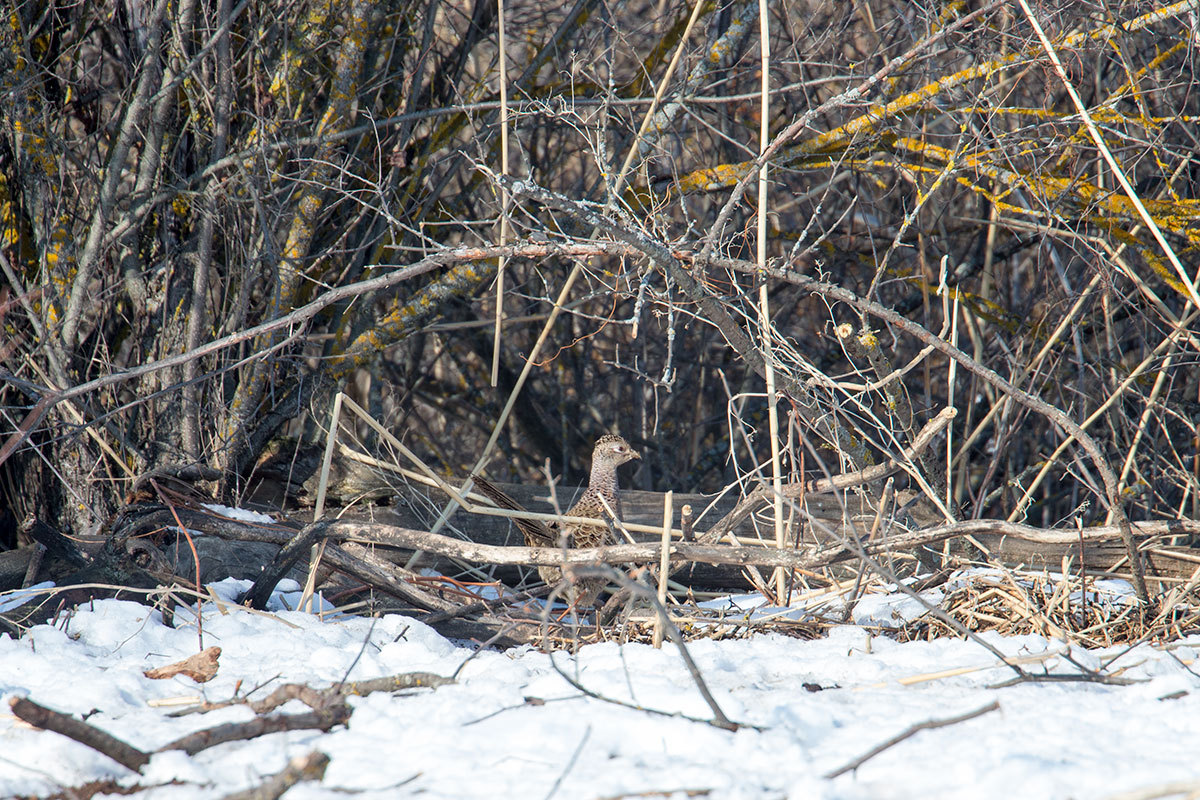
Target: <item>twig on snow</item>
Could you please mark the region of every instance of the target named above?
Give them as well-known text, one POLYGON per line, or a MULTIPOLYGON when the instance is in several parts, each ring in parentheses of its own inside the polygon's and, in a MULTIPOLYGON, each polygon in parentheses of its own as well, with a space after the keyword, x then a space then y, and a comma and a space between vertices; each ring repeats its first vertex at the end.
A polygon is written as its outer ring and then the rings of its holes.
POLYGON ((138 772, 150 761, 150 754, 140 750, 86 722, 46 707, 22 697, 15 697, 9 703, 14 715, 33 726, 58 733, 91 748, 133 771, 138 772))
POLYGON ((984 707, 953 717, 940 720, 931 720, 915 724, 899 734, 878 745, 863 755, 853 760, 842 767, 823 776, 831 780, 845 773, 856 769, 868 760, 921 731, 948 726, 972 719, 1000 708, 998 701, 994 701, 984 707))
POLYGON ((271 776, 264 782, 253 788, 225 795, 222 800, 275 800, 297 783, 303 781, 321 781, 331 758, 318 750, 305 755, 291 760, 283 770, 271 776))
POLYGON ((660 711, 621 701, 601 695, 585 687, 562 670, 551 654, 550 663, 557 673, 576 689, 592 698, 658 715, 683 718, 692 721, 703 722, 725 730, 735 731, 744 726, 762 730, 757 726, 734 722, 726 717, 709 690, 697 666, 691 657, 681 633, 669 617, 664 606, 659 602, 655 590, 630 578, 612 567, 594 566, 590 567, 576 567, 569 570, 570 578, 576 580, 594 577, 603 578, 618 584, 625 589, 648 600, 654 608, 666 635, 677 647, 691 676, 706 703, 713 712, 713 719, 708 720, 675 713, 660 711))
POLYGON ((547 794, 545 800, 550 800, 557 792, 563 780, 573 767, 577 761, 583 749, 591 734, 591 725, 588 725, 580 741, 572 755, 562 771, 557 778, 547 794))

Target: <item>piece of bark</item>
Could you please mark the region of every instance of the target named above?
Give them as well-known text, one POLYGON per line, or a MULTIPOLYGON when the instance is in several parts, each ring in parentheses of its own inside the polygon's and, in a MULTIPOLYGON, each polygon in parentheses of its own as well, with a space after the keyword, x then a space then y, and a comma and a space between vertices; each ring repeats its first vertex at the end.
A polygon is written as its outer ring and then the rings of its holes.
POLYGON ((38 583, 37 577, 48 549, 39 542, 34 544, 20 588, 28 588, 38 583))
POLYGON ((337 684, 334 688, 343 696, 365 696, 373 692, 382 691, 392 692, 417 688, 435 688, 456 683, 454 678, 423 672, 411 672, 337 684))
POLYGON ((161 667, 146 670, 142 672, 149 679, 167 679, 181 674, 199 683, 204 683, 212 679, 217 673, 221 648, 217 646, 212 646, 180 661, 161 667))

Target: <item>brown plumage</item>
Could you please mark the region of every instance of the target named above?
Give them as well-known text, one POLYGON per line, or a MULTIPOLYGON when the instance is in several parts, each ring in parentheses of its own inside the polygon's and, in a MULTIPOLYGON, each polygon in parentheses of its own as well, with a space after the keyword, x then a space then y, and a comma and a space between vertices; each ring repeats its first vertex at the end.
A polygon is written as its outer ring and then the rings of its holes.
MULTIPOLYGON (((584 517, 599 520, 595 525, 576 523, 546 525, 539 521, 518 519, 513 520, 524 536, 527 545, 533 547, 557 547, 564 542, 567 547, 587 548, 611 543, 610 529, 603 519, 607 516, 605 501, 619 519, 621 513, 618 492, 617 468, 624 463, 641 457, 622 437, 609 434, 600 437, 594 446, 588 487, 566 513, 567 517, 584 517)), ((482 477, 476 476, 473 484, 499 507, 515 511, 526 511, 518 503, 497 487, 482 477)), ((589 580, 579 582, 568 591, 568 596, 575 605, 590 605, 604 585, 603 581, 589 580)), ((553 586, 562 580, 562 572, 558 567, 542 566, 538 570, 542 580, 553 586)))

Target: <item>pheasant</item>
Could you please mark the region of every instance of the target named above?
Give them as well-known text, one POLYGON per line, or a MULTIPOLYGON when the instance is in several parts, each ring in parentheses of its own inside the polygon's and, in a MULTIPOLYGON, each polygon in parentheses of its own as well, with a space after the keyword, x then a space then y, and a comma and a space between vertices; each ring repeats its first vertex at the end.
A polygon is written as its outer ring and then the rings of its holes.
MULTIPOLYGON (((618 492, 617 468, 624 463, 642 457, 622 437, 609 434, 599 437, 593 451, 589 484, 584 493, 566 512, 566 516, 597 519, 597 524, 569 523, 552 523, 547 525, 539 521, 522 519, 513 520, 524 536, 527 545, 533 547, 556 547, 565 542, 567 547, 588 548, 611 543, 612 538, 604 517, 608 514, 605 503, 619 519, 621 513, 618 492)), ((604 585, 604 581, 593 579, 579 582, 568 590, 568 597, 574 606, 590 606, 604 585)), ((476 475, 474 482, 476 487, 499 507, 515 511, 527 511, 511 497, 482 477, 476 475)), ((556 585, 563 578, 561 568, 541 565, 538 569, 540 577, 549 585, 556 585)))

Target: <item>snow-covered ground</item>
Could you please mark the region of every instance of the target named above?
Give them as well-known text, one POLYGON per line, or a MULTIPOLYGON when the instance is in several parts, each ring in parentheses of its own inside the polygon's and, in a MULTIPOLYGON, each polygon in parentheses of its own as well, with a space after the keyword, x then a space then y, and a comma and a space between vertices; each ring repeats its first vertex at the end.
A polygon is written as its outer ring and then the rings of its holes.
MULTIPOLYGON (((220 745, 191 757, 179 751, 157 754, 141 776, 56 733, 31 729, 9 714, 0 723, 0 796, 49 794, 107 777, 142 789, 131 797, 211 798, 256 785, 297 757, 319 749, 331 759, 322 781, 296 784, 286 798, 594 798, 637 797, 786 798, 1103 798, 1175 782, 1200 782, 1200 677, 1193 670, 1200 637, 1163 648, 1069 652, 1078 663, 1137 682, 1120 686, 1078 682, 1030 683, 994 689, 1014 674, 978 644, 952 639, 902 644, 849 624, 814 642, 766 634, 738 640, 694 640, 688 647, 722 711, 744 727, 736 732, 584 696, 555 671, 551 660, 591 692, 658 712, 712 718, 675 647, 601 644, 546 655, 531 648, 482 652, 467 663, 452 686, 351 698, 351 722, 330 732, 294 731, 220 745), (1000 708, 967 721, 917 733, 837 778, 823 777, 915 724, 978 710, 996 701, 1000 708)), ((0 636, 0 712, 18 695, 80 718, 147 752, 194 731, 254 716, 244 705, 175 718, 171 701, 226 700, 239 691, 260 699, 281 683, 300 682, 315 686, 421 670, 451 676, 474 652, 408 617, 327 620, 295 611, 256 612, 206 602, 202 636, 177 612, 175 628, 164 626, 158 613, 133 602, 105 601, 79 609, 63 628, 40 626, 18 641, 0 636), (184 677, 150 680, 142 672, 195 654, 202 645, 222 647, 218 674, 205 685, 184 677)), ((1026 657, 1031 672, 1079 673, 1062 655, 1065 644, 1035 636, 984 638, 1009 656, 1026 657)), ((226 580, 215 589, 227 599, 247 584, 226 580)), ((308 711, 293 700, 279 712, 308 711)))

